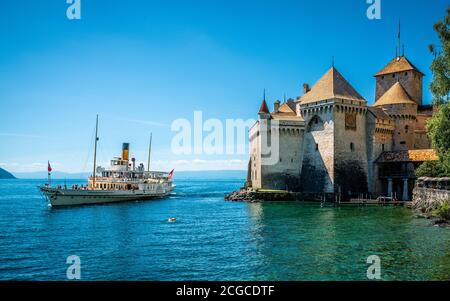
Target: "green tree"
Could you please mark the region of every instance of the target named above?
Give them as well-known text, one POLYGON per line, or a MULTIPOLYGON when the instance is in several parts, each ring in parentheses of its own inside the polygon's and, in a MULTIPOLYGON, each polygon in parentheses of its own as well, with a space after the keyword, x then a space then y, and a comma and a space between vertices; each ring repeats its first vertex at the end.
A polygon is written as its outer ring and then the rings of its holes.
POLYGON ((436 112, 427 124, 428 134, 431 140, 433 148, 437 151, 439 158, 439 162, 426 162, 419 167, 415 173, 419 176, 450 176, 450 97, 449 99, 450 91, 450 7, 448 7, 446 16, 435 24, 434 27, 440 41, 440 45, 430 45, 430 50, 435 57, 431 66, 431 70, 433 74, 433 78, 430 87, 433 97, 433 103, 436 108, 436 112))
POLYGON ((416 170, 415 173, 417 177, 440 177, 443 173, 441 167, 440 162, 434 161, 426 161, 420 165, 416 170))
POLYGON ((434 104, 439 105, 444 103, 448 103, 449 99, 450 85, 450 7, 448 7, 446 16, 435 24, 434 27, 440 41, 440 45, 429 45, 430 50, 434 55, 435 57, 430 68, 433 74, 433 79, 430 86, 431 91, 433 95, 433 100, 434 104))

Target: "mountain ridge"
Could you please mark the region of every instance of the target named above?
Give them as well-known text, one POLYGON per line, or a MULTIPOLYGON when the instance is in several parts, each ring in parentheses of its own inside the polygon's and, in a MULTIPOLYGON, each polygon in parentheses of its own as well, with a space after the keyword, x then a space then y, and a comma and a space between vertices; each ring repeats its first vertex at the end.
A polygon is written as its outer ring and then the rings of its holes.
POLYGON ((16 177, 12 174, 4 169, 0 167, 0 179, 16 179, 16 177))

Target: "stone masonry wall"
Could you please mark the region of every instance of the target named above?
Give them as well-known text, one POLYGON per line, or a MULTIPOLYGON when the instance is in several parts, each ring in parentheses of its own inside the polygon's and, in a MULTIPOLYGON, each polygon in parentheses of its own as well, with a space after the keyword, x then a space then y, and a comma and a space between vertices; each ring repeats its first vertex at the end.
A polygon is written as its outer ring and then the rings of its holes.
POLYGON ((414 209, 420 210, 424 212, 429 212, 438 207, 444 202, 450 200, 450 190, 444 190, 429 188, 422 188, 416 186, 413 191, 413 200, 412 205, 414 209))
POLYGON ((300 191, 300 177, 302 169, 303 151, 303 144, 304 128, 303 123, 296 122, 280 121, 279 128, 279 157, 276 163, 272 165, 261 165, 262 183, 262 188, 292 191, 300 191))
POLYGON ((415 137, 415 131, 417 111, 417 105, 413 104, 394 104, 390 105, 382 106, 393 120, 394 119, 395 124, 395 128, 393 136, 393 150, 405 150, 414 149, 415 137))
POLYGON ((366 129, 366 120, 367 108, 364 106, 347 104, 338 106, 334 113, 335 127, 334 136, 334 167, 335 191, 341 191, 342 196, 345 198, 351 195, 368 193, 368 167, 366 129), (353 115, 354 122, 348 122, 349 115, 353 115))
POLYGON ((251 161, 250 172, 251 184, 252 188, 257 189, 261 188, 262 183, 261 182, 261 150, 260 143, 261 145, 260 132, 260 121, 257 121, 254 126, 250 129, 249 133, 250 143, 251 161))
POLYGON ((392 133, 393 125, 389 123, 385 120, 378 120, 373 114, 367 113, 367 123, 366 130, 368 166, 368 189, 369 193, 376 194, 381 194, 382 190, 381 183, 378 177, 378 168, 375 163, 376 160, 380 155, 383 151, 392 151, 392 133))
POLYGON ((313 112, 302 113, 306 125, 304 142, 303 163, 301 178, 302 191, 307 192, 311 192, 334 193, 333 177, 334 173, 334 132, 333 109, 332 105, 327 107, 318 108, 313 112))
POLYGON ((419 210, 424 213, 428 213, 435 209, 439 207, 445 202, 450 200, 450 178, 432 178, 422 177, 417 180, 413 192, 412 207, 417 210, 419 210))

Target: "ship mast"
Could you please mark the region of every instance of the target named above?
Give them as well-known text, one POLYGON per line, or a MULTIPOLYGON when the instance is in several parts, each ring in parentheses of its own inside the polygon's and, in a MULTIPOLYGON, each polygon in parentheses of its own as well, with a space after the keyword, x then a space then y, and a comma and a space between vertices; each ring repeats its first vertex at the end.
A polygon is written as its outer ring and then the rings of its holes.
POLYGON ((150 135, 149 147, 148 158, 147 167, 147 171, 150 172, 150 159, 151 153, 152 137, 152 132, 150 135))
POLYGON ((98 113, 96 116, 96 121, 95 138, 94 154, 93 171, 93 188, 95 188, 96 174, 96 163, 97 147, 97 143, 99 139, 98 136, 98 113))

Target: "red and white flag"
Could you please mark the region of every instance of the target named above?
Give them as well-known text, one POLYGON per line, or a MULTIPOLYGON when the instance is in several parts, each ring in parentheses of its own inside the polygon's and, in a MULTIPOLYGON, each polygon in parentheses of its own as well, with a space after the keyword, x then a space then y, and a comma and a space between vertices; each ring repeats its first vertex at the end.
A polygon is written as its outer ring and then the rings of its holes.
POLYGON ((169 172, 168 177, 169 180, 173 178, 174 170, 175 169, 173 169, 169 172))
POLYGON ((49 173, 52 172, 52 168, 49 161, 48 162, 48 171, 49 173))

